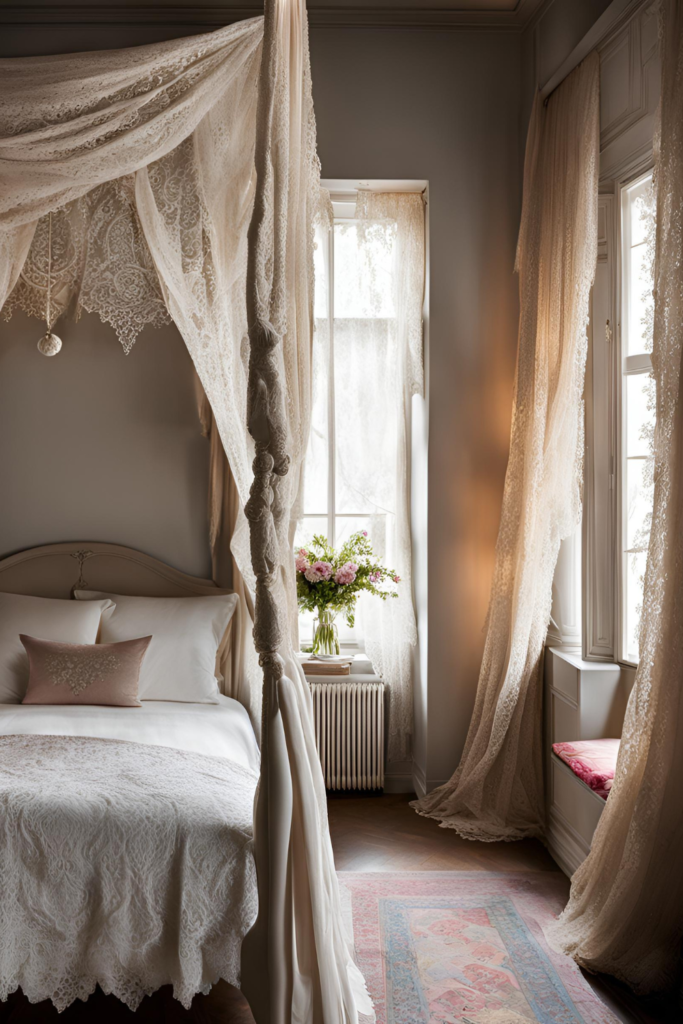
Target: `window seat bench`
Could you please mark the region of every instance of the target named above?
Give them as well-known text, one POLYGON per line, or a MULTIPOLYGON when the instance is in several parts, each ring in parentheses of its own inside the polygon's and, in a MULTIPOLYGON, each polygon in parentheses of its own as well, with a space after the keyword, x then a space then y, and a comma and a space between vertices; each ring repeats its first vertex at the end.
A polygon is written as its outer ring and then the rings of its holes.
POLYGON ((556 742, 552 746, 553 753, 570 768, 577 777, 599 796, 606 800, 613 782, 620 743, 620 739, 604 738, 602 739, 556 742))
POLYGON ((544 692, 547 814, 547 840, 549 851, 563 871, 570 877, 588 854, 613 779, 620 740, 612 738, 620 735, 633 672, 618 664, 583 660, 578 652, 549 647, 546 651, 544 692))

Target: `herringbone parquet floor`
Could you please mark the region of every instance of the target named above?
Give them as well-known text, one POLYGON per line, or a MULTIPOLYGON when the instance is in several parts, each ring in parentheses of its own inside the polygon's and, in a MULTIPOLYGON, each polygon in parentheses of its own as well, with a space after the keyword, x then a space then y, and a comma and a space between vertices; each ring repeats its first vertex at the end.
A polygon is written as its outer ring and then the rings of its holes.
MULTIPOLYGON (((419 816, 409 807, 410 797, 402 795, 379 796, 339 796, 329 800, 329 823, 338 871, 402 871, 431 870, 516 872, 545 870, 554 871, 558 868, 541 843, 534 841, 511 843, 476 843, 461 839, 452 831, 440 828, 436 822, 419 816)), ((98 993, 85 1004, 76 1004, 59 1016, 50 1003, 31 1006, 19 992, 0 1008, 0 1024, 126 1024, 135 1020, 158 1024, 252 1024, 253 1019, 244 999, 237 990, 220 982, 207 997, 197 996, 190 1011, 186 1011, 173 999, 170 990, 164 989, 145 1001, 134 1015, 116 1000, 98 993)), ((636 1000, 629 991, 609 979, 591 978, 591 983, 600 997, 625 1024, 681 1024, 683 1013, 668 1007, 656 999, 636 1000)))

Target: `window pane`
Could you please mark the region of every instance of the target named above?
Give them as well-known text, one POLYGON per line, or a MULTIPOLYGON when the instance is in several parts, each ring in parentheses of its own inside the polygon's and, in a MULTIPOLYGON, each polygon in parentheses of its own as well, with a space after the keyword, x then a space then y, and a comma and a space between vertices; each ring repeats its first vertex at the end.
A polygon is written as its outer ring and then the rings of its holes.
POLYGON ((633 459, 627 461, 626 476, 626 551, 646 550, 649 540, 650 524, 652 509, 651 464, 649 459, 633 459))
POLYGON ((329 263, 328 231, 318 227, 316 231, 314 254, 315 284, 314 302, 315 314, 311 375, 312 387, 311 428, 304 473, 304 514, 325 515, 328 510, 329 426, 329 334, 328 305, 329 263))
POLYGON ((648 372, 626 376, 625 412, 626 420, 626 457, 643 456, 650 457, 653 453, 655 417, 655 387, 653 378, 648 372))
POLYGON ((652 350, 648 332, 648 312, 652 303, 652 287, 651 276, 648 272, 649 262, 647 247, 644 242, 630 250, 630 266, 631 280, 629 288, 629 344, 628 355, 652 350))
POLYGON ((386 319, 335 319, 334 351, 335 355, 336 509, 337 513, 362 513, 367 514, 393 512, 395 486, 394 469, 397 457, 397 412, 395 404, 397 366, 395 321, 386 319))
MULTIPOLYGON (((305 517, 298 525, 296 530, 294 548, 295 552, 302 547, 308 547, 314 535, 318 534, 327 535, 327 517, 305 517)), ((300 643, 302 647, 310 646, 313 636, 313 621, 314 617, 313 613, 299 611, 299 631, 300 643)))
POLYGON ((334 232, 334 310, 336 318, 385 318, 395 316, 393 294, 393 273, 395 249, 396 226, 393 222, 335 223, 334 232))
POLYGON ((315 280, 314 299, 314 315, 316 319, 326 319, 328 315, 328 231, 319 225, 315 233, 314 258, 314 276, 315 280))
POLYGON ((626 565, 625 580, 625 646, 624 655, 627 660, 637 662, 639 658, 639 630, 642 607, 643 585, 646 561, 646 552, 629 553, 625 560, 626 565))
MULTIPOLYGON (((352 534, 362 530, 367 530, 372 540, 370 516, 355 516, 351 517, 337 516, 335 520, 335 545, 337 550, 349 539, 352 534)), ((341 614, 337 619, 337 625, 340 642, 362 644, 363 635, 362 622, 362 596, 356 604, 355 617, 355 624, 353 628, 349 627, 341 614)))
POLYGON ((625 439, 626 452, 623 500, 624 504, 624 582, 623 595, 624 617, 624 654, 629 660, 638 661, 638 636, 642 603, 643 578, 650 532, 653 501, 653 454, 655 407, 654 381, 650 374, 626 375, 623 401, 626 420, 625 439))
POLYGON ((653 285, 655 214, 651 175, 623 191, 623 278, 624 298, 622 318, 623 355, 632 355, 652 351, 653 285))
POLYGON ((355 533, 359 531, 366 530, 372 540, 371 527, 371 517, 367 516, 335 516, 335 547, 339 548, 355 533))
POLYGON ((305 465, 304 488, 304 513, 308 515, 325 515, 328 511, 329 428, 329 320, 316 317, 312 357, 312 386, 311 427, 305 465))

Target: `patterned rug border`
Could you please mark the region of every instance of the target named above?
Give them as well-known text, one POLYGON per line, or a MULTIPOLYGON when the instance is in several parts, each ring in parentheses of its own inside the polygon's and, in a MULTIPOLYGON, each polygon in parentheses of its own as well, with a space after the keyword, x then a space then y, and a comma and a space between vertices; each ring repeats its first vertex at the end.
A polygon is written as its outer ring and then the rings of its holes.
MULTIPOLYGON (((501 871, 471 870, 356 871, 340 870, 338 874, 347 933, 376 1005, 378 1024, 530 1024, 621 1024, 597 996, 572 959, 552 951, 545 938, 545 930, 565 903, 567 879, 560 870, 501 871), (455 994, 468 992, 468 982, 459 981, 451 936, 412 931, 411 914, 454 912, 454 916, 480 908, 504 949, 507 962, 502 966, 479 960, 473 943, 470 966, 475 970, 498 972, 499 978, 506 969, 520 991, 514 994, 518 1005, 521 992, 527 1003, 514 1009, 503 994, 496 1009, 463 1010, 443 1004, 442 995, 451 996, 451 991, 439 993, 439 970, 455 971, 454 982, 445 982, 455 994), (427 935, 430 955, 437 946, 437 960, 429 966, 419 945, 427 935), (492 908, 503 901, 509 903, 512 917, 496 916, 492 908), (487 883, 492 884, 493 891, 486 893, 487 883), (401 891, 402 882, 412 891, 401 891), (362 906, 362 921, 357 917, 362 906)), ((485 982, 471 990, 481 998, 495 1000, 485 982)))

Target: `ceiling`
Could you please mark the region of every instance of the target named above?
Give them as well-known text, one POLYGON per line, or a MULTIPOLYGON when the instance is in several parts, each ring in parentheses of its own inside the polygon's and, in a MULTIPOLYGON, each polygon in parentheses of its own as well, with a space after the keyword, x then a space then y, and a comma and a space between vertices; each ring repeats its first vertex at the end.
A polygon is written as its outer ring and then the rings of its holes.
MULTIPOLYGON (((462 27, 519 30, 525 27, 542 6, 553 0, 308 0, 309 19, 312 25, 333 27, 348 25, 373 27, 436 28, 462 27)), ((0 23, 17 25, 50 24, 64 26, 68 24, 155 24, 161 21, 168 25, 190 24, 212 26, 251 16, 262 11, 263 3, 258 0, 67 0, 0 0, 0 23)))

